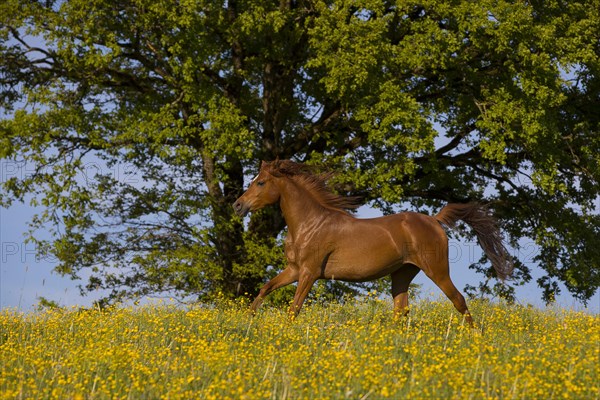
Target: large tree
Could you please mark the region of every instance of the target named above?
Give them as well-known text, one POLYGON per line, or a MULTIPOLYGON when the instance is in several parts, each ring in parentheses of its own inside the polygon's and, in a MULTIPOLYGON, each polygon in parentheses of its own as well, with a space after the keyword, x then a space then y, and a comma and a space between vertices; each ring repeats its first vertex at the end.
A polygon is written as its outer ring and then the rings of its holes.
MULTIPOLYGON (((445 202, 475 200, 491 203, 515 249, 527 239, 541 248, 533 260, 545 273, 538 282, 550 300, 561 281, 574 296, 584 301, 592 296, 600 284, 600 218, 598 213, 600 165, 600 1, 453 0, 390 1, 132 0, 115 2, 106 0, 4 0, 0 6, 0 97, 3 119, 0 123, 0 157, 26 164, 29 172, 3 181, 2 206, 26 200, 45 209, 31 221, 34 241, 36 228, 51 229, 53 240, 38 241, 39 251, 57 256, 57 272, 74 278, 85 277, 82 292, 109 289, 108 299, 170 292, 201 295, 222 291, 233 294, 252 293, 266 276, 281 267, 281 253, 275 245, 285 224, 276 208, 255 214, 247 224, 233 216, 231 204, 242 192, 246 178, 255 173, 261 159, 290 158, 339 170, 334 183, 338 191, 362 195, 366 202, 387 212, 403 207, 435 209, 445 202)), ((516 283, 531 279, 528 265, 517 261, 516 283)), ((492 275, 484 260, 474 266, 488 278, 492 275)))

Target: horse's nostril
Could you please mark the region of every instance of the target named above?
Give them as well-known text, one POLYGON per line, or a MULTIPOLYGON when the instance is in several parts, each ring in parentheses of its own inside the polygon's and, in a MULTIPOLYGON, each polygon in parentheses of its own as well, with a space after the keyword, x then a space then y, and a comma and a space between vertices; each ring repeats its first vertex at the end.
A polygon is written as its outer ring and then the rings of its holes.
POLYGON ((232 205, 234 209, 234 211, 235 213, 240 216, 244 216, 247 212, 248 211, 243 202, 239 201, 237 201, 232 205))

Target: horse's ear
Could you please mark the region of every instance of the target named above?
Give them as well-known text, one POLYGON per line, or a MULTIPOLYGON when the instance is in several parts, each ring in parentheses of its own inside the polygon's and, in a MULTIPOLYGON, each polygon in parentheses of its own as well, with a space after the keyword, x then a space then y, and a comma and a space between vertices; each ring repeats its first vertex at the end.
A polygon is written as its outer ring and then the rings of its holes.
POLYGON ((262 169, 266 168, 269 164, 269 163, 263 160, 261 163, 260 169, 262 169))
POLYGON ((272 175, 276 177, 283 177, 281 169, 284 164, 285 160, 281 161, 277 156, 275 160, 271 162, 267 162, 266 165, 268 168, 268 172, 272 175))

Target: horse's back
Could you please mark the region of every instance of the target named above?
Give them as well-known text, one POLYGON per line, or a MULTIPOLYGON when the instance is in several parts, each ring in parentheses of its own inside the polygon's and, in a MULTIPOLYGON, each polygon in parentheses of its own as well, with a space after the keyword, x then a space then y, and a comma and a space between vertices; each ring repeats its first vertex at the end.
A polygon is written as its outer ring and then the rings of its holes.
POLYGON ((379 225, 395 231, 401 229, 413 235, 419 235, 423 234, 427 235, 444 233, 444 231, 440 224, 434 217, 421 213, 409 211, 373 218, 361 219, 357 219, 360 221, 366 221, 374 225, 379 225))
POLYGON ((413 263, 426 271, 432 260, 441 254, 445 254, 447 259, 447 238, 439 223, 432 217, 414 212, 405 212, 396 214, 366 219, 346 218, 330 230, 327 241, 333 245, 332 255, 323 272, 326 278, 337 278, 343 280, 368 280, 389 274, 406 263, 413 263))

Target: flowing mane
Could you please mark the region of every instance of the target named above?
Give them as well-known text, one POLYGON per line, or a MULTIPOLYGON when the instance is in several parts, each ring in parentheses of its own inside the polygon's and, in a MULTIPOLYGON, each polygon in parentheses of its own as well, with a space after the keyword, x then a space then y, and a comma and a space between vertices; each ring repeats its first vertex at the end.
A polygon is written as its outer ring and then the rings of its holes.
POLYGON ((317 174, 314 167, 294 162, 290 160, 276 160, 265 165, 267 172, 277 177, 286 177, 291 179, 297 183, 310 193, 323 207, 348 214, 348 210, 354 210, 360 206, 358 197, 343 196, 333 193, 327 185, 327 181, 334 175, 330 172, 317 174))

